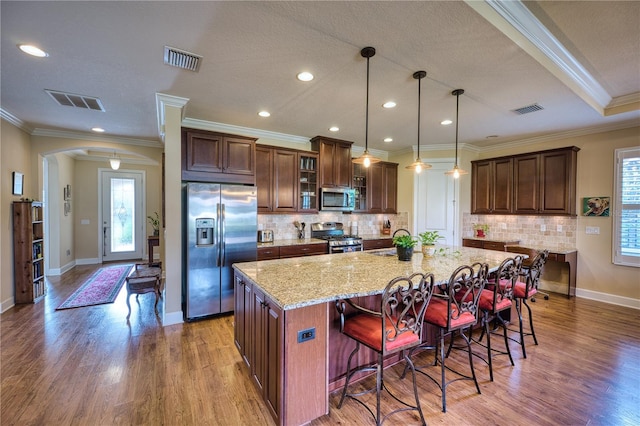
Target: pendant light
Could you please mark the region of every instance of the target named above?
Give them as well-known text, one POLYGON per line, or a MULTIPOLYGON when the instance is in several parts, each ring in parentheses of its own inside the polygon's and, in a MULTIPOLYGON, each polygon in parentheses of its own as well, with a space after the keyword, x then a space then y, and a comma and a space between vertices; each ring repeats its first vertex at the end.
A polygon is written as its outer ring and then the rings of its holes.
POLYGON ((468 174, 468 172, 464 170, 459 168, 458 163, 458 132, 459 100, 459 96, 464 93, 464 89, 457 89, 453 90, 451 94, 456 97, 456 125, 455 148, 455 161, 453 169, 444 173, 447 175, 453 175, 454 179, 460 178, 459 176, 468 174))
POLYGON ((365 137, 365 149, 362 155, 358 158, 351 160, 356 164, 362 164, 366 167, 368 167, 372 164, 381 161, 381 160, 371 155, 368 151, 368 133, 369 111, 369 64, 370 58, 374 56, 376 52, 374 47, 366 47, 361 50, 361 56, 367 59, 367 79, 366 102, 366 114, 365 137))
POLYGON ((113 170, 118 170, 120 166, 121 161, 119 157, 117 157, 115 151, 114 152, 114 156, 109 159, 110 165, 113 170))
POLYGON ((405 167, 408 169, 415 170, 415 172, 419 174, 423 169, 427 169, 432 167, 431 165, 423 163, 420 157, 420 135, 421 97, 421 79, 427 76, 426 71, 418 71, 413 74, 413 78, 418 80, 418 120, 417 143, 417 157, 415 161, 410 165, 405 167))

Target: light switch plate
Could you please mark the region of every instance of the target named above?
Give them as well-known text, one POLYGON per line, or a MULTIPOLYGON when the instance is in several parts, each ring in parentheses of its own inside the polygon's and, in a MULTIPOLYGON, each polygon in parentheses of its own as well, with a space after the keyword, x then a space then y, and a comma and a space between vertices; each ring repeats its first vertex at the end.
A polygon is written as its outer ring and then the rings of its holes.
POLYGON ((598 227, 593 227, 587 226, 585 230, 586 234, 590 234, 595 235, 600 233, 600 228, 598 227))
POLYGON ((540 231, 544 232, 545 230, 546 232, 546 226, 547 225, 544 224, 540 225, 540 231))

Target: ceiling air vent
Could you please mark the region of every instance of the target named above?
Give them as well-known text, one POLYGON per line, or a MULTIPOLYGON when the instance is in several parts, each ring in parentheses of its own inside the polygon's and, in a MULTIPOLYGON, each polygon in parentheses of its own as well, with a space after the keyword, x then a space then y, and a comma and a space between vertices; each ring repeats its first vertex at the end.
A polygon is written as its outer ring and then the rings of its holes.
POLYGON ((199 69, 202 58, 202 56, 172 47, 165 46, 164 51, 164 64, 192 71, 197 72, 199 69))
POLYGON ((68 93, 46 89, 45 90, 59 105, 68 106, 105 112, 105 110, 99 98, 68 93))
POLYGON ((529 105, 527 106, 512 110, 514 112, 517 114, 521 115, 531 113, 536 111, 543 110, 544 108, 536 103, 536 104, 529 105))

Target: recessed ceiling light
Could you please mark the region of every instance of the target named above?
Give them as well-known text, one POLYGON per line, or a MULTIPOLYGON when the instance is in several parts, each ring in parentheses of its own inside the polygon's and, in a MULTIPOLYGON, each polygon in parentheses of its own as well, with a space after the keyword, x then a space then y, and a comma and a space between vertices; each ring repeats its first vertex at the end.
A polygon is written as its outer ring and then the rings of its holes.
POLYGON ((392 108, 396 107, 396 103, 392 101, 387 101, 389 102, 385 102, 383 105, 384 108, 392 108))
POLYGON ((393 140, 393 138, 389 137, 388 137, 383 140, 383 141, 387 143, 392 142, 393 140))
POLYGON ((297 76, 298 80, 306 82, 313 80, 314 78, 313 74, 309 73, 311 72, 300 72, 297 76))
POLYGON ((448 125, 452 124, 452 120, 447 119, 445 120, 444 120, 439 124, 444 125, 448 125))
POLYGON ((260 111, 258 114, 259 116, 264 117, 269 117, 271 114, 267 111, 260 111))
POLYGON ((335 132, 339 131, 339 127, 335 126, 333 126, 329 128, 329 131, 334 132, 335 132))
POLYGON ((101 133, 105 132, 105 129, 98 127, 93 127, 91 130, 95 132, 101 133))
POLYGON ((22 45, 18 45, 19 49, 23 51, 23 52, 33 56, 40 57, 46 57, 50 56, 44 51, 35 46, 31 45, 23 44, 22 45))

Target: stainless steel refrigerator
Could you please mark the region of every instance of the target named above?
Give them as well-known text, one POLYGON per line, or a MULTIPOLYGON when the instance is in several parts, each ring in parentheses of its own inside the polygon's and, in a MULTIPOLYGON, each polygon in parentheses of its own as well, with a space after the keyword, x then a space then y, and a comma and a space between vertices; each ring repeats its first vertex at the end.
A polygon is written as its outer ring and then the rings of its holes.
POLYGON ((183 230, 183 311, 185 320, 189 321, 227 312, 232 312, 234 307, 234 293, 232 264, 238 262, 255 261, 257 256, 257 210, 256 187, 250 186, 203 183, 190 182, 183 184, 184 225, 183 230))

